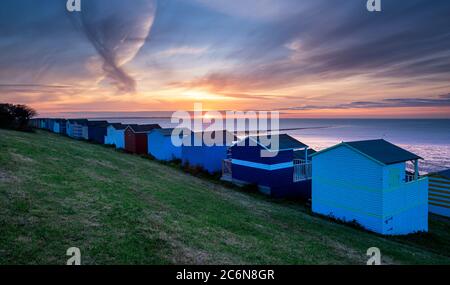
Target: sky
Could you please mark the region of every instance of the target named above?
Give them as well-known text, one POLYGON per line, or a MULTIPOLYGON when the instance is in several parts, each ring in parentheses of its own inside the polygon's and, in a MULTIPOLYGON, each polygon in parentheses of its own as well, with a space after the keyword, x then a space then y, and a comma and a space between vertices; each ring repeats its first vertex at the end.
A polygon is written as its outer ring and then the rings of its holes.
POLYGON ((2 0, 0 6, 0 102, 27 104, 37 109, 40 114, 103 114, 150 114, 157 111, 191 110, 196 102, 203 104, 203 108, 209 110, 276 110, 289 117, 328 118, 333 117, 450 118, 450 0, 382 0, 382 12, 370 13, 366 8, 367 0, 81 0, 81 12, 67 12, 65 0, 2 0))

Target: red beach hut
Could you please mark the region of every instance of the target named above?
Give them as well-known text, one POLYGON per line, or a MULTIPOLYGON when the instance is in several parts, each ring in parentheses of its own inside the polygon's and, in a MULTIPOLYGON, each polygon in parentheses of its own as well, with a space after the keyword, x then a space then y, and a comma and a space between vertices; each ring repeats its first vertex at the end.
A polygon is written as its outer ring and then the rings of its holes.
POLYGON ((149 124, 147 125, 129 125, 125 130, 125 150, 128 152, 138 154, 148 154, 148 133, 154 129, 162 129, 158 124, 149 124))

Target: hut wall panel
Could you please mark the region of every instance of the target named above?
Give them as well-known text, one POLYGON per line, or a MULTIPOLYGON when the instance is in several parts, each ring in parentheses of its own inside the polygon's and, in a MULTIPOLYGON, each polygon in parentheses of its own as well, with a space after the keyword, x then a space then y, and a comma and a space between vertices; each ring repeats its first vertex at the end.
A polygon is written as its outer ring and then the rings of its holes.
POLYGON ((82 125, 81 126, 81 138, 87 140, 89 140, 89 133, 88 126, 82 125))
POLYGON ((432 213, 448 217, 450 217, 450 180, 443 177, 429 176, 429 211, 432 213))
POLYGON ((59 122, 55 122, 53 126, 53 132, 56 133, 60 133, 60 124, 59 122))
POLYGON ((356 221, 368 229, 379 232, 382 232, 382 199, 383 171, 382 166, 362 155, 344 146, 341 146, 314 157, 312 162, 314 166, 312 170, 313 175, 312 184, 312 208, 313 212, 333 217, 347 221, 356 221))
POLYGON ((228 148, 225 146, 213 146, 209 147, 203 146, 182 146, 182 160, 183 164, 188 164, 191 166, 199 166, 211 173, 221 172, 222 168, 222 161, 227 158, 228 148))
POLYGON ((181 146, 174 146, 171 139, 171 136, 165 136, 157 131, 153 131, 148 134, 148 152, 157 159, 164 161, 168 161, 176 159, 181 159, 181 146))
POLYGON ((59 125, 60 127, 60 134, 64 134, 65 136, 66 132, 66 124, 63 120, 62 123, 61 121, 59 125))
POLYGON ((428 230, 428 178, 423 178, 418 181, 407 183, 403 183, 400 187, 387 190, 383 192, 383 233, 396 235, 428 230))
POLYGON ((128 128, 125 132, 125 150, 129 152, 134 153, 136 152, 136 146, 134 133, 129 129, 128 128))
POLYGON ((72 127, 71 123, 67 122, 66 123, 66 135, 70 137, 72 137, 73 136, 72 131, 72 127))
POLYGON ((107 131, 104 140, 105 144, 110 145, 115 145, 114 136, 116 129, 111 125, 107 127, 107 131))
POLYGON ((89 140, 93 141, 100 144, 104 144, 105 143, 104 139, 106 134, 106 126, 89 126, 88 129, 88 134, 89 140))
POLYGON ((49 121, 48 130, 52 132, 54 131, 55 121, 54 119, 50 119, 49 121))
POLYGON ((125 149, 129 152, 139 154, 148 154, 147 143, 147 134, 145 133, 135 133, 129 129, 127 129, 125 133, 125 149))
POLYGON ((267 170, 256 168, 244 166, 236 164, 232 164, 232 173, 233 179, 246 182, 250 184, 255 184, 268 187, 273 187, 278 185, 282 186, 294 183, 293 182, 293 167, 286 168, 277 170, 267 170))
POLYGON ((105 137, 105 144, 114 145, 118 149, 124 149, 125 147, 125 130, 122 129, 120 130, 115 129, 113 126, 109 126, 107 129, 105 137))
POLYGON ((392 182, 390 177, 391 173, 397 173, 399 174, 398 183, 400 184, 404 182, 405 180, 406 172, 405 170, 406 164, 404 161, 403 163, 399 163, 385 166, 383 168, 383 189, 387 189, 391 188, 391 184, 392 182))
POLYGON ((275 198, 300 198, 307 199, 311 198, 311 180, 302 181, 294 183, 293 180, 293 167, 290 167, 277 170, 267 170, 243 166, 242 165, 232 164, 232 174, 233 180, 240 183, 255 184, 261 187, 266 188, 265 193, 275 198))
POLYGON ((135 134, 136 138, 135 142, 136 144, 136 153, 139 154, 148 154, 148 138, 146 133, 138 133, 140 134, 135 134))
POLYGON ((116 130, 113 134, 113 141, 115 146, 119 149, 123 149, 125 146, 124 130, 116 130))

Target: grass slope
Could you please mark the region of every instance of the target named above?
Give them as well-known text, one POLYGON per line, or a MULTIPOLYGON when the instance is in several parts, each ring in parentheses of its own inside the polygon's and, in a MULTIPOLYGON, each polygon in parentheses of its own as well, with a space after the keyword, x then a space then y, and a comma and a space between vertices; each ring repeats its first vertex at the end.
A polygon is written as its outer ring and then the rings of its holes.
POLYGON ((177 169, 141 157, 125 154, 104 146, 95 145, 44 132, 28 133, 0 130, 0 264, 66 264, 66 249, 73 246, 81 248, 82 264, 305 264, 366 264, 366 249, 375 246, 381 248, 383 263, 423 264, 450 263, 450 228, 448 220, 433 219, 430 223, 431 233, 400 238, 387 238, 328 221, 310 214, 308 209, 298 203, 272 200, 257 194, 244 193, 212 181, 190 176, 177 169))

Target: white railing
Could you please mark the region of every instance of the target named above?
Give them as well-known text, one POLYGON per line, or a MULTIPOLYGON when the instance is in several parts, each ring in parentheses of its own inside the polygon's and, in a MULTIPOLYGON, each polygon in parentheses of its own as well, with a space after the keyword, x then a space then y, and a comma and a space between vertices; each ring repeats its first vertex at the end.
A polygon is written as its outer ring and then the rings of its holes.
POLYGON ((408 172, 405 176, 405 183, 407 183, 411 182, 415 180, 415 175, 413 174, 408 174, 408 172))
POLYGON ((302 160, 294 160, 294 170, 293 181, 296 182, 307 180, 311 179, 312 175, 312 164, 309 162, 306 163, 302 160))
POLYGON ((232 164, 231 159, 226 159, 222 161, 222 179, 225 180, 231 180, 232 178, 232 164))

